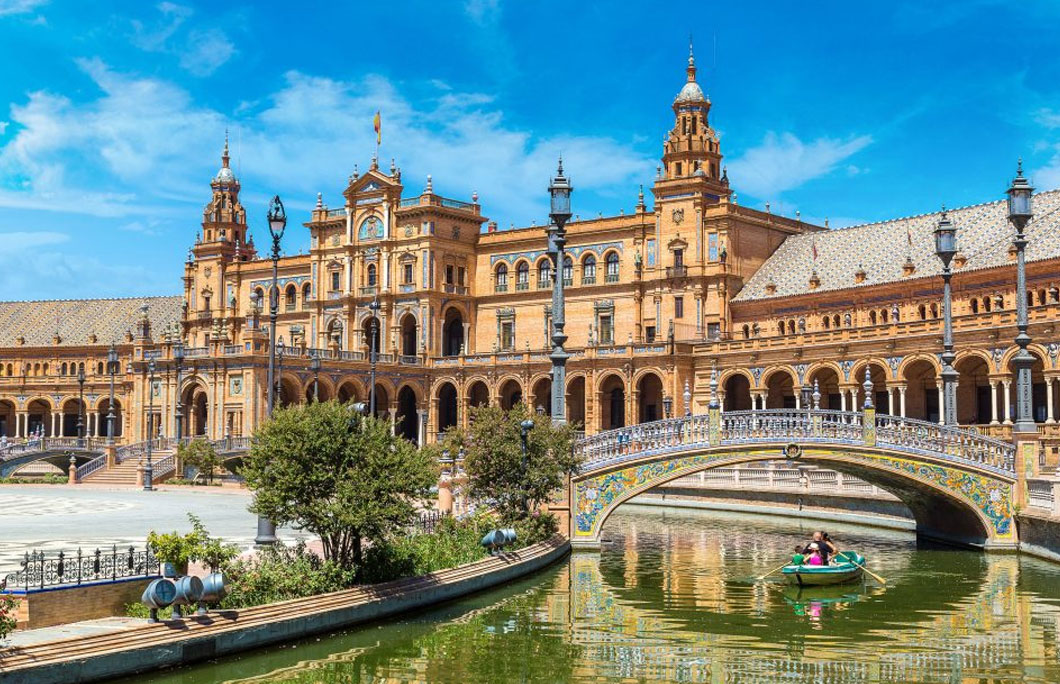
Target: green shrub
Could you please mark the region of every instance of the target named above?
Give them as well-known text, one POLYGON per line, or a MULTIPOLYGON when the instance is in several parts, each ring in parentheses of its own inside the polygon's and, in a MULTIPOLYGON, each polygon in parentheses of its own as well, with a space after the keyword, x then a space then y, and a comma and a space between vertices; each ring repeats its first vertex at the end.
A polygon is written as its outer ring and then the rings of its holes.
POLYGON ((179 573, 186 572, 189 561, 202 561, 212 569, 217 569, 237 556, 240 550, 235 545, 223 543, 220 538, 212 538, 199 518, 188 512, 188 518, 192 525, 192 531, 183 535, 175 531, 170 533, 158 533, 152 530, 148 535, 147 542, 148 547, 160 562, 173 564, 179 573))
POLYGON ((55 474, 46 474, 46 475, 36 477, 20 476, 0 478, 0 484, 64 484, 68 483, 68 476, 55 474))
POLYGON ((432 533, 410 535, 374 545, 367 551, 361 577, 365 583, 374 583, 421 575, 465 564, 485 557, 487 553, 479 544, 482 534, 496 526, 496 522, 491 516, 479 514, 468 519, 459 521, 451 517, 442 517, 432 533))
POLYGON ((277 544, 263 548, 255 558, 231 560, 225 567, 229 592, 221 604, 221 608, 242 608, 336 591, 352 587, 355 582, 355 568, 350 567, 344 568, 309 551, 303 542, 293 547, 277 544))
POLYGON ((19 600, 8 594, 0 594, 0 640, 6 638, 15 628, 17 620, 16 615, 19 603, 19 600))
POLYGON ((558 532, 558 520, 555 515, 551 513, 542 514, 536 510, 532 515, 527 518, 515 521, 514 525, 517 535, 517 541, 516 546, 519 548, 537 543, 546 540, 558 532))

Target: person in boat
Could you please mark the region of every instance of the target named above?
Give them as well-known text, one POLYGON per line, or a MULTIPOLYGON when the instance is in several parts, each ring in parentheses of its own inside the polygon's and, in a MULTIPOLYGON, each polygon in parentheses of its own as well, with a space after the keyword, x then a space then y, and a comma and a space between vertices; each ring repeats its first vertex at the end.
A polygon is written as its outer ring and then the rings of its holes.
POLYGON ((816 542, 810 542, 806 548, 804 564, 814 566, 821 566, 826 565, 822 551, 822 547, 816 542))
POLYGON ((828 539, 827 534, 823 531, 815 531, 812 537, 812 541, 807 544, 803 551, 804 555, 810 555, 811 551, 811 546, 815 546, 823 561, 822 565, 828 565, 832 556, 838 551, 835 545, 828 539))

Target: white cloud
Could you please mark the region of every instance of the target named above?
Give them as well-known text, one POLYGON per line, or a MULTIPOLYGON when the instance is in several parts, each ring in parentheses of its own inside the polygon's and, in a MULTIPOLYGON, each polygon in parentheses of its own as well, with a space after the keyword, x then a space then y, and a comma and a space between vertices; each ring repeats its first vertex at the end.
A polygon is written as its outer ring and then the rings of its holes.
POLYGON ((1054 153, 1047 165, 1036 170, 1032 175, 1032 180, 1040 190, 1060 188, 1060 145, 1054 146, 1054 153))
POLYGON ((729 162, 730 176, 737 190, 759 198, 775 197, 784 192, 798 187, 808 181, 832 172, 839 164, 872 143, 872 136, 864 135, 842 140, 821 137, 807 144, 790 132, 780 133, 768 132, 760 146, 746 150, 742 155, 729 162))
POLYGON ((28 13, 45 4, 49 0, 0 0, 0 16, 28 13))
POLYGON ((1046 128, 1060 128, 1060 113, 1049 108, 1042 108, 1035 113, 1035 121, 1040 125, 1046 128))
POLYGON ((464 5, 465 13, 476 23, 482 25, 488 25, 493 24, 498 20, 500 12, 500 0, 467 0, 464 5))
POLYGON ((115 71, 97 58, 78 62, 102 93, 97 99, 77 104, 61 94, 33 92, 26 103, 12 107, 10 119, 18 124, 18 133, 0 149, 0 176, 18 181, 0 189, 0 206, 29 207, 111 216, 135 216, 159 213, 188 220, 188 209, 173 205, 172 200, 197 205, 206 199, 208 180, 216 171, 224 128, 233 127, 233 162, 241 176, 247 207, 276 191, 289 195, 293 206, 311 203, 318 190, 337 205, 355 162, 365 166, 376 146, 371 118, 378 109, 382 111, 382 167, 389 168, 389 156, 398 156, 407 195, 419 192, 432 173, 436 190, 465 200, 476 190, 487 213, 502 225, 545 220, 547 182, 561 152, 578 188, 607 193, 616 186, 626 187, 632 204, 636 179, 649 175, 656 162, 634 151, 633 144, 591 134, 540 136, 509 124, 489 93, 446 91, 433 99, 411 101, 404 96, 402 87, 376 75, 347 82, 289 71, 282 88, 240 111, 237 119, 195 103, 186 91, 165 80, 132 76, 115 71))
POLYGON ((156 22, 150 26, 139 20, 132 20, 133 34, 130 39, 133 44, 144 51, 168 54, 178 57, 181 68, 196 76, 208 76, 225 63, 237 52, 234 44, 220 28, 182 30, 195 13, 192 8, 165 1, 157 6, 160 16, 156 22))

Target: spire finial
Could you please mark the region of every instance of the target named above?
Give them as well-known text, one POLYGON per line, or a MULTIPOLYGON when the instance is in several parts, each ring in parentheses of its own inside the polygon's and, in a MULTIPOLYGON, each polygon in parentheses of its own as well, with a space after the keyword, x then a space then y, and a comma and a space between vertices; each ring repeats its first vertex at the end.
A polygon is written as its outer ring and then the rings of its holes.
POLYGON ((696 79, 696 70, 694 57, 692 36, 690 32, 689 41, 689 53, 687 70, 687 80, 693 83, 696 79))
POLYGON ((229 133, 226 127, 225 134, 225 139, 223 151, 222 156, 222 162, 223 168, 228 168, 230 156, 229 155, 229 133))
POLYGON ((428 173, 427 178, 427 182, 425 190, 425 193, 429 194, 433 193, 433 186, 432 175, 428 173))
POLYGON ((638 197, 638 201, 637 208, 642 210, 645 206, 645 200, 644 196, 643 185, 639 185, 638 197))
POLYGON ((1017 177, 1022 177, 1023 175, 1022 164, 1022 156, 1018 157, 1018 162, 1017 177))
POLYGON ((317 194, 316 209, 320 211, 323 207, 322 198, 322 193, 318 192, 317 194))
POLYGON ((558 173, 557 171, 558 176, 562 177, 563 175, 563 168, 562 155, 559 155, 558 160, 558 173))
POLYGON ((390 175, 395 177, 397 169, 396 164, 396 160, 392 157, 391 161, 390 170, 390 175))

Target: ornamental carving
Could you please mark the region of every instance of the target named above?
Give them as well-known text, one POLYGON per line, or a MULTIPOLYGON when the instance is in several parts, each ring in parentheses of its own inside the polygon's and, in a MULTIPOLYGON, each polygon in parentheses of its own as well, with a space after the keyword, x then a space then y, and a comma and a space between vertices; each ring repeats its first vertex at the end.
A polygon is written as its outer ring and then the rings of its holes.
POLYGON ((673 209, 671 214, 672 220, 675 224, 679 224, 683 222, 684 216, 684 208, 673 209))

